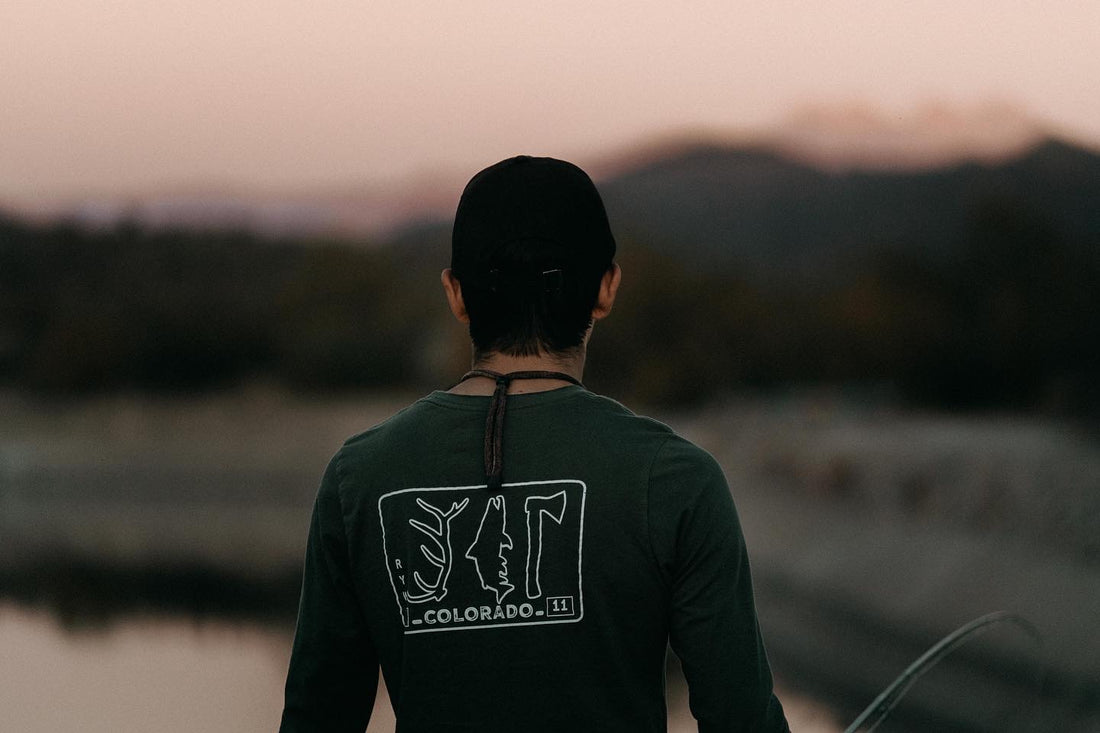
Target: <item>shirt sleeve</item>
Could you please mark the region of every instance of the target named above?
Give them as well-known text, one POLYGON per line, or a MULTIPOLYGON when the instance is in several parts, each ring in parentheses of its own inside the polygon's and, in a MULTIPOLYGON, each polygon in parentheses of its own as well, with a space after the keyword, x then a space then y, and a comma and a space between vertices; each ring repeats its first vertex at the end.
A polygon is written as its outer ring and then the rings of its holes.
POLYGON ((378 682, 378 659, 354 590, 350 569, 344 521, 339 492, 339 454, 330 463, 322 480, 313 510, 306 550, 302 588, 297 623, 285 689, 285 698, 280 733, 365 731, 372 710, 378 682))
POLYGON ((665 571, 670 591, 670 645, 681 661, 689 691, 689 705, 701 733, 785 733, 790 731, 781 706, 773 691, 772 677, 757 619, 747 553, 740 523, 722 470, 709 454, 684 440, 671 437, 658 451, 650 474, 650 524, 655 556, 665 571))

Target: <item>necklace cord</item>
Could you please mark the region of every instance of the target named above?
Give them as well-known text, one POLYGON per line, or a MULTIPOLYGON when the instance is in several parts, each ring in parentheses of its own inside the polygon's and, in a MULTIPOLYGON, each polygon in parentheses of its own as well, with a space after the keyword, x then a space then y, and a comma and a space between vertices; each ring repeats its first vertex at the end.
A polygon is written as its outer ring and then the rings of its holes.
POLYGON ((503 432, 508 388, 513 380, 522 379, 553 379, 565 381, 575 385, 583 387, 582 383, 572 376, 561 372, 549 371, 517 371, 504 374, 487 370, 475 369, 466 373, 455 383, 456 385, 470 378, 483 377, 495 380, 496 384, 487 413, 483 452, 487 487, 491 491, 500 491, 503 484, 503 432))

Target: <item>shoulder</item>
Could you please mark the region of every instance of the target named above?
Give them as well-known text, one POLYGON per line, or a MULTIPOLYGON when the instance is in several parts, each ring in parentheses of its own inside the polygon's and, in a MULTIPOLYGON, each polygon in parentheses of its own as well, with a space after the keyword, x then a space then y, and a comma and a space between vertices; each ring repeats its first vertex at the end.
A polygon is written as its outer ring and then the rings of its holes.
POLYGON ((368 450, 394 435, 417 430, 433 408, 429 395, 415 401, 374 425, 347 438, 341 446, 337 455, 354 453, 363 450, 368 450))
POLYGON ((628 450, 639 460, 648 465, 649 490, 672 495, 689 503, 701 493, 707 493, 719 500, 729 498, 729 489, 721 466, 709 452, 676 432, 673 428, 659 420, 637 414, 614 400, 590 393, 586 396, 592 409, 600 411, 605 418, 599 422, 607 429, 607 439, 631 446, 628 450))
POLYGON ((649 461, 651 474, 659 478, 669 475, 694 475, 724 480, 719 464, 709 452, 679 434, 670 426, 656 419, 638 414, 613 399, 591 393, 586 393, 584 407, 600 414, 600 422, 616 440, 628 441, 644 454, 645 459, 649 461))
POLYGON ((654 458, 654 469, 673 473, 680 472, 711 474, 722 475, 722 470, 718 462, 708 451, 680 435, 670 429, 654 458))
POLYGON ((655 501, 662 502, 670 501, 679 504, 697 505, 701 503, 709 505, 723 504, 731 500, 728 484, 721 466, 709 452, 681 436, 671 431, 654 454, 649 474, 650 492, 655 501))
POLYGON ((590 392, 583 392, 578 397, 576 404, 577 409, 588 412, 598 418, 612 430, 635 437, 647 437, 660 442, 676 435, 673 429, 659 420, 639 414, 612 398, 590 392))
POLYGON ((414 435, 423 430, 426 421, 431 419, 428 414, 433 408, 426 397, 417 400, 370 427, 352 435, 343 442, 332 456, 326 473, 341 481, 358 467, 364 465, 369 465, 372 460, 397 444, 408 440, 410 435, 414 435))

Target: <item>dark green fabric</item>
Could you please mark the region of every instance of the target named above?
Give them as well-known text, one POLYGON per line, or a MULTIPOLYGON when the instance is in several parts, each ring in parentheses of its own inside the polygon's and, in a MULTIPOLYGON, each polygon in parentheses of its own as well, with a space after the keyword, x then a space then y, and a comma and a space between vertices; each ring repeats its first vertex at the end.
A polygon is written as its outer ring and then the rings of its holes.
POLYGON ((299 617, 286 689, 282 731, 362 731, 371 709, 380 663, 402 733, 429 731, 623 731, 665 731, 664 656, 669 642, 682 661, 699 731, 785 731, 788 727, 776 698, 754 608, 748 560, 737 515, 724 476, 713 458, 656 421, 636 416, 617 403, 573 386, 546 392, 509 396, 504 439, 504 488, 496 494, 485 489, 482 447, 489 398, 433 393, 378 426, 348 440, 331 461, 318 494, 309 536, 299 617))

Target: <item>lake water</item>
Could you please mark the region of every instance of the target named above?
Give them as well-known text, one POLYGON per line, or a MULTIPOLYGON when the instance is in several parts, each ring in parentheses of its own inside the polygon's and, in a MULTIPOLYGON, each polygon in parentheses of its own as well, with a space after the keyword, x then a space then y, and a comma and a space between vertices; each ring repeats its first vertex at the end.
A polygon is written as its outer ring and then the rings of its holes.
MULTIPOLYGON (((270 732, 278 729, 290 638, 282 632, 222 624, 197 624, 179 620, 132 620, 101 630, 69 632, 57 626, 49 617, 10 606, 0 606, 0 710, 4 710, 4 729, 26 733, 81 731, 85 733, 228 731, 239 733, 270 732)), ((380 699, 382 709, 371 724, 371 733, 394 729, 386 699, 380 699)))
MULTIPOLYGON (((278 729, 283 684, 291 641, 285 632, 246 626, 159 619, 131 620, 100 630, 67 632, 46 615, 9 605, 0 605, 0 705, 4 718, 4 729, 26 733, 146 731, 152 733, 196 732, 272 733, 278 729)), ((780 693, 794 729, 804 733, 837 733, 840 729, 825 708, 788 693, 780 693)), ((394 720, 383 688, 377 700, 368 733, 393 731, 394 720)), ((694 731, 682 694, 670 700, 670 733, 694 731)))
MULTIPOLYGON (((0 718, 3 731, 272 731, 277 729, 303 545, 315 486, 335 445, 403 404, 399 396, 319 401, 257 392, 178 401, 115 397, 71 403, 40 402, 0 392, 0 718), (70 619, 112 619, 96 630, 63 629, 49 614, 13 604, 38 600, 70 619), (190 613, 234 621, 191 622, 190 613), (156 618, 135 618, 140 608, 158 609, 156 618)), ((832 733, 933 642, 966 621, 996 610, 1010 610, 1032 620, 1047 638, 1041 654, 1057 683, 1037 692, 1028 675, 1037 649, 1006 630, 981 653, 982 679, 960 684, 947 664, 907 696, 917 710, 957 720, 956 730, 1006 730, 984 722, 1017 701, 1053 722, 1034 730, 1100 731, 1100 648, 1095 628, 1100 609, 1100 448, 1095 436, 1049 420, 912 414, 817 401, 734 401, 665 418, 717 457, 733 487, 752 558, 758 607, 778 681, 810 690, 846 713, 839 716, 786 690, 779 695, 799 733, 832 733)), ((692 730, 682 688, 670 682, 670 731, 692 730)), ((371 731, 392 730, 392 715, 383 696, 371 731)))

